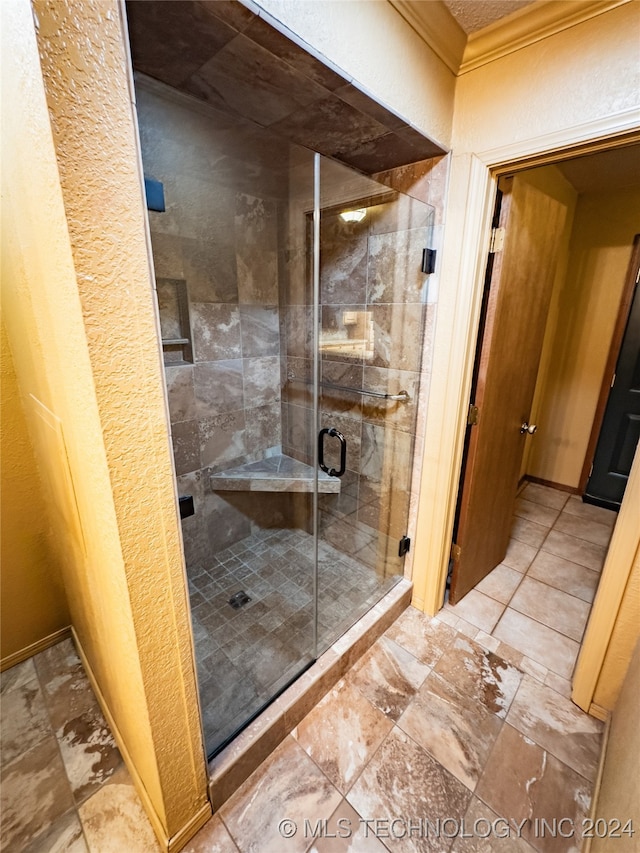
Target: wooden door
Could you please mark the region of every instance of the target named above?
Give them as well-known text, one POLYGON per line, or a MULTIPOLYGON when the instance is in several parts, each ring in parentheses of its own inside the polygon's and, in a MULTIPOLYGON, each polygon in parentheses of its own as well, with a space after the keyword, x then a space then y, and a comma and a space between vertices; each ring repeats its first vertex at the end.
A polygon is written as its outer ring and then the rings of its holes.
POLYGON ((502 560, 506 553, 525 442, 536 439, 520 429, 528 421, 534 393, 550 300, 567 208, 536 186, 523 174, 499 182, 499 208, 493 221, 499 225, 497 234, 504 237, 502 247, 496 245, 488 266, 486 302, 476 357, 473 404, 478 408, 477 425, 470 426, 460 496, 449 601, 456 603, 502 560))
POLYGON ((624 329, 622 341, 616 341, 618 352, 617 360, 613 364, 613 376, 609 369, 606 375, 609 388, 603 417, 591 470, 584 496, 585 501, 618 510, 622 501, 640 434, 640 287, 640 234, 635 239, 625 290, 627 298, 623 298, 618 324, 624 329), (628 309, 629 298, 632 306, 628 309))

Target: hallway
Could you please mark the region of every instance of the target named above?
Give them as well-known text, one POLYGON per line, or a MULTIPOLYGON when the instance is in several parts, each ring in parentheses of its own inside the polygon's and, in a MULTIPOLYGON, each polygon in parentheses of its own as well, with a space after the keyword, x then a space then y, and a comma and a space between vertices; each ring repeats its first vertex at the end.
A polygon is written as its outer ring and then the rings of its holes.
MULTIPOLYGON (((507 565, 498 568, 473 597, 484 606, 458 617, 461 608, 445 608, 433 620, 410 607, 263 763, 186 847, 188 853, 259 853, 371 851, 451 851, 457 853, 579 851, 578 837, 554 837, 541 821, 561 820, 579 836, 589 807, 599 759, 603 724, 580 711, 568 698, 568 654, 582 632, 581 616, 597 583, 596 555, 604 555, 604 545, 576 539, 575 533, 604 536, 601 520, 580 518, 576 502, 562 494, 562 506, 549 507, 532 499, 551 496, 529 485, 520 503, 507 565), (544 594, 538 587, 551 558, 557 561, 556 588, 544 594), (533 608, 541 601, 562 617, 558 630, 535 620, 554 618, 533 608), (546 658, 541 636, 567 650, 546 658), (521 632, 512 628, 523 618, 541 627, 521 632), (569 555, 594 562, 594 568, 566 563, 569 555)), ((2 674, 2 714, 17 721, 3 732, 3 848, 15 851, 72 851, 76 853, 149 853, 158 849, 127 772, 109 736, 69 640, 2 674), (16 713, 18 707, 31 709, 28 714, 16 713)))
POLYGON ((446 604, 439 618, 565 695, 570 696, 570 680, 599 580, 617 513, 585 503, 577 496, 529 482, 521 491, 517 500, 510 544, 504 561, 498 566, 455 606, 446 604))

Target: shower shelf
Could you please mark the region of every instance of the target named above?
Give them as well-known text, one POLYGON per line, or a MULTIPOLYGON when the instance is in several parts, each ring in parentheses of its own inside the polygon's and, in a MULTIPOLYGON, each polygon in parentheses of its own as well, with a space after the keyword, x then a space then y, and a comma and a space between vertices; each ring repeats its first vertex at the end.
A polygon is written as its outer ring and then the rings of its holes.
MULTIPOLYGON (((306 464, 285 455, 277 455, 257 462, 248 463, 210 475, 211 488, 215 491, 254 491, 277 492, 314 492, 314 468, 306 464)), ((340 480, 318 470, 318 492, 323 493, 331 493, 335 494, 340 492, 340 480)))

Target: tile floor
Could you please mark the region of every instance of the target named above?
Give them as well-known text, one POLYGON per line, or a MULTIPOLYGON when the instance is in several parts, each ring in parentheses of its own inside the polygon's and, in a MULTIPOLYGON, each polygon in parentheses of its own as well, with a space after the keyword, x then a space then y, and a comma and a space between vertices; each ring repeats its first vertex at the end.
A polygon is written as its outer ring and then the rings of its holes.
POLYGON ((6 671, 0 676, 0 708, 2 715, 0 734, 1 821, 0 848, 12 853, 100 853, 157 850, 153 832, 70 639, 65 641, 6 671), (115 813, 121 826, 112 842, 108 816, 115 813))
MULTIPOLYGON (((200 566, 188 567, 188 573, 199 686, 207 748, 211 754, 313 659, 313 537, 301 530, 269 529, 260 531, 219 553, 206 569, 200 566), (231 596, 243 590, 252 600, 238 610, 228 604, 231 596)), ((390 589, 399 577, 380 580, 373 570, 322 541, 319 545, 318 596, 319 654, 334 641, 390 589)))
MULTIPOLYGON (((433 620, 410 607, 262 764, 186 847, 187 853, 339 853, 413 851, 578 853, 580 822, 588 813, 604 726, 575 707, 566 696, 581 625, 582 608, 593 596, 612 518, 598 509, 528 486, 519 503, 513 541, 505 562, 483 584, 475 608, 447 607, 433 620), (564 834, 552 834, 553 821, 564 818, 564 834), (555 616, 537 605, 544 594, 555 616), (560 611, 568 615, 550 625, 560 611)), ((158 845, 68 640, 2 675, 2 849, 42 853, 46 851, 157 853, 158 845)))
POLYGON ((498 654, 505 656, 505 645, 510 647, 508 660, 569 696, 571 677, 597 587, 617 513, 585 503, 577 496, 535 484, 528 484, 521 492, 517 500, 510 544, 504 561, 454 607, 447 603, 439 617, 465 635, 477 640, 498 654))

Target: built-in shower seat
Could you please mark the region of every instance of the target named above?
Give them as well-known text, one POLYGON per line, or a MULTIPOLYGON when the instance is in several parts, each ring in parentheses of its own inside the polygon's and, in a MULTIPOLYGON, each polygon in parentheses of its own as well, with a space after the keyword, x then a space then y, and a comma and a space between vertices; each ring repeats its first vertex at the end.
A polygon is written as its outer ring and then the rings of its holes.
MULTIPOLYGON (((312 492, 314 488, 314 476, 315 472, 313 467, 283 454, 279 454, 254 462, 248 463, 210 475, 211 487, 214 491, 253 491, 276 492, 312 492)), ((318 492, 323 493, 340 493, 340 480, 319 470, 317 474, 318 478, 318 492)))

